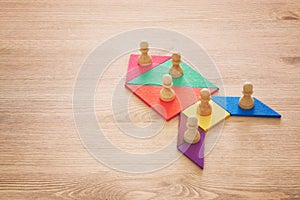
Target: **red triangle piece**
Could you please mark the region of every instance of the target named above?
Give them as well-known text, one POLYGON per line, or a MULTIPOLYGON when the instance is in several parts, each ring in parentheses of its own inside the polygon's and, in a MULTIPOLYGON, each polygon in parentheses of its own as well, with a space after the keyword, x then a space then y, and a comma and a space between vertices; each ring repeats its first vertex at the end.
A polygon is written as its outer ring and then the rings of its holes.
POLYGON ((138 59, 139 55, 135 54, 131 54, 130 56, 126 78, 126 82, 127 82, 148 71, 163 63, 171 58, 170 56, 159 56, 151 55, 152 59, 152 65, 145 67, 139 66, 138 63, 138 59))
POLYGON ((168 121, 169 120, 176 116, 181 110, 180 103, 178 99, 179 98, 177 98, 171 102, 164 102, 160 100, 159 95, 160 91, 162 87, 160 86, 149 86, 143 85, 143 86, 136 88, 136 89, 133 93, 137 96, 155 111, 165 119, 168 121))
MULTIPOLYGON (((160 115, 165 119, 168 121, 174 117, 178 114, 183 110, 198 101, 201 88, 196 88, 182 87, 174 86, 173 88, 176 94, 176 99, 171 102, 164 102, 160 100, 159 95, 160 91, 162 87, 160 86, 138 85, 125 84, 125 87, 131 91, 144 102, 160 115)), ((212 92, 218 91, 215 89, 211 89, 212 92)))

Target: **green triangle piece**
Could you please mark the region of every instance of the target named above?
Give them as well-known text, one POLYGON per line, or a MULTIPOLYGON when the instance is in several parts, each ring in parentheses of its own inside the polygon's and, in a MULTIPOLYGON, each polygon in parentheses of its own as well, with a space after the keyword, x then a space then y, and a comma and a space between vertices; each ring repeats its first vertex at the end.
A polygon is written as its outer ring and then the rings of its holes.
MULTIPOLYGON (((183 69, 184 75, 178 78, 173 78, 173 86, 191 87, 196 88, 218 88, 218 87, 206 79, 196 71, 184 62, 180 62, 183 69)), ((169 69, 172 65, 172 61, 170 58, 169 60, 146 72, 132 80, 126 83, 128 84, 132 84, 161 86, 162 84, 162 78, 164 74, 168 74, 169 73, 169 69)))

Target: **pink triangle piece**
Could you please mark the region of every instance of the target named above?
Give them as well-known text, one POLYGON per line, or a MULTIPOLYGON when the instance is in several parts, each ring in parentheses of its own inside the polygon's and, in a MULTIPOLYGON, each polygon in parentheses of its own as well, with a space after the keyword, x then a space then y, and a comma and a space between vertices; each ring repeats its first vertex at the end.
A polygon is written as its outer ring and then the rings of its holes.
POLYGON ((127 82, 148 71, 152 69, 170 59, 171 59, 171 56, 159 56, 151 55, 152 59, 152 64, 149 66, 143 66, 143 67, 138 65, 138 59, 139 55, 137 54, 131 54, 130 56, 126 78, 126 82, 127 82))

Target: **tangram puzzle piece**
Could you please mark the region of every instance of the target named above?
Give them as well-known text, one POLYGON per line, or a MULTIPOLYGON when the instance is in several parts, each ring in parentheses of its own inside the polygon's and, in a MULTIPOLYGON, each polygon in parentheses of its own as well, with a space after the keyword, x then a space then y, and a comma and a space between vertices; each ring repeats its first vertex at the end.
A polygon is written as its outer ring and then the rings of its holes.
POLYGON ((206 131, 216 125, 222 121, 226 119, 230 116, 230 114, 220 106, 217 104, 212 100, 210 100, 210 102, 212 106, 212 114, 208 116, 200 116, 197 112, 197 108, 199 104, 199 102, 197 102, 189 107, 183 111, 184 112, 182 113, 188 117, 193 116, 193 115, 198 117, 198 125, 205 131, 206 131))
POLYGON ((258 117, 270 117, 279 118, 282 116, 281 115, 260 101, 258 99, 254 98, 254 106, 252 109, 248 110, 241 109, 238 105, 239 99, 241 97, 233 97, 215 96, 211 96, 211 98, 223 108, 229 112, 231 116, 239 116, 258 117))
MULTIPOLYGON (((126 87, 155 111, 161 116, 167 120, 167 121, 171 119, 181 112, 183 110, 198 100, 198 96, 200 92, 201 88, 176 87, 172 87, 176 94, 176 99, 170 102, 165 102, 161 100, 160 99, 159 95, 162 88, 162 86, 139 85, 133 85, 125 84, 126 87)), ((215 89, 209 89, 212 93, 218 91, 215 89)))
POLYGON ((140 75, 146 72, 163 63, 172 57, 169 56, 154 56, 156 55, 151 56, 152 58, 152 64, 149 66, 139 66, 138 63, 138 59, 139 55, 135 54, 131 54, 130 56, 127 73, 126 78, 126 82, 130 81, 140 75))
MULTIPOLYGON (((213 88, 218 89, 218 87, 206 79, 196 71, 190 67, 190 66, 183 62, 181 62, 180 66, 182 66, 184 72, 182 76, 178 78, 174 78, 173 81, 173 86, 189 87, 198 88, 213 88)), ((172 61, 171 59, 167 60, 167 61, 148 71, 127 82, 127 84, 153 85, 161 86, 162 84, 162 76, 169 73, 169 69, 172 65, 172 61)))
POLYGON ((179 126, 178 137, 178 142, 177 147, 179 151, 180 151, 191 160, 201 168, 203 169, 204 165, 204 151, 205 141, 204 143, 205 137, 205 132, 199 128, 198 129, 199 133, 200 131, 201 138, 199 142, 195 144, 190 144, 185 142, 183 138, 184 138, 184 133, 187 129, 186 125, 188 117, 185 115, 181 113, 180 116, 179 126))

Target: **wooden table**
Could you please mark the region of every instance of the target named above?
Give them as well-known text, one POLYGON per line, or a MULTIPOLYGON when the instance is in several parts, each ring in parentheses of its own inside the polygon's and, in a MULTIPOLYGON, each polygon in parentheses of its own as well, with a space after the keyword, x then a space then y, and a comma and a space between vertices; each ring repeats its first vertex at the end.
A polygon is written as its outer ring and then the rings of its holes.
MULTIPOLYGON (((0 128, 0 199, 186 199, 190 198, 215 199, 300 199, 300 96, 300 2, 275 0, 263 1, 220 1, 102 1, 88 0, 18 1, 0 1, 0 70, 0 128), (88 153, 77 134, 72 107, 73 90, 77 75, 86 58, 95 48, 112 36, 128 30, 147 27, 155 27, 174 30, 189 37, 202 46, 217 66, 227 95, 240 95, 243 81, 253 81, 255 96, 282 114, 282 119, 241 118, 233 117, 226 120, 217 143, 205 158, 205 169, 201 170, 184 156, 167 166, 151 173, 133 174, 111 169, 98 161, 88 153)), ((176 136, 178 117, 165 124, 162 133, 148 140, 141 140, 126 136, 117 127, 112 114, 110 104, 114 87, 125 73, 128 57, 124 56, 111 65, 100 81, 95 100, 96 114, 100 122, 105 123, 103 131, 116 146, 127 151, 147 153, 163 147, 168 141, 176 136)), ((133 121, 141 126, 149 124, 149 109, 138 99, 124 89, 124 94, 130 96, 128 105, 133 121)))

